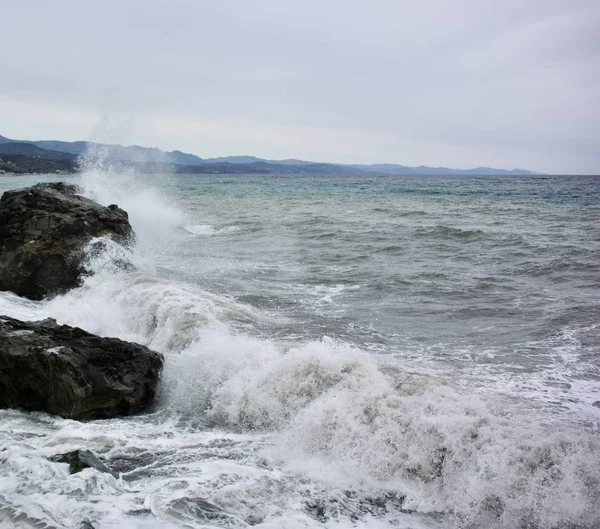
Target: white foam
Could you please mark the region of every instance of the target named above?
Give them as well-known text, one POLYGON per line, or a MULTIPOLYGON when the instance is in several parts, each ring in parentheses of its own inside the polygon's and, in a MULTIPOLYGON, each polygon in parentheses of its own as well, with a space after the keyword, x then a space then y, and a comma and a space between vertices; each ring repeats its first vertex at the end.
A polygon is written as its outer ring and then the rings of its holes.
POLYGON ((340 295, 346 291, 355 291, 360 289, 360 285, 353 285, 337 284, 332 286, 319 285, 314 288, 314 292, 316 296, 320 298, 320 301, 326 303, 330 304, 334 302, 334 298, 340 295))
POLYGON ((10 292, 0 291, 0 315, 4 315, 18 319, 25 320, 33 320, 40 319, 41 315, 41 304, 20 297, 10 292))
POLYGON ((215 234, 217 230, 213 225, 207 224, 200 224, 198 225, 194 225, 184 226, 184 230, 191 234, 196 235, 210 236, 215 234))
POLYGON ((200 236, 210 236, 223 234, 232 233, 239 231, 239 227, 234 225, 230 226, 225 226, 217 227, 213 225, 209 224, 194 224, 182 227, 185 231, 193 235, 200 236))
POLYGON ((514 527, 529 516, 538 517, 542 526, 553 527, 567 517, 585 524, 600 522, 587 499, 596 493, 600 444, 593 436, 560 425, 544 426, 535 417, 506 416, 475 396, 464 395, 432 378, 403 374, 392 379, 384 375, 367 355, 345 345, 326 340, 285 351, 278 350, 273 344, 206 333, 196 347, 191 348, 173 364, 167 383, 171 387, 170 405, 189 411, 204 412, 215 424, 245 431, 278 430, 270 456, 285 460, 290 471, 307 473, 313 479, 331 482, 332 486, 351 487, 361 483, 374 487, 390 487, 407 495, 405 507, 422 513, 455 512, 478 526, 514 527), (497 518, 493 525, 487 518, 497 518))
POLYGON ((22 329, 24 330, 19 330, 10 332, 9 335, 10 336, 25 336, 34 334, 34 331, 32 330, 28 330, 22 329))

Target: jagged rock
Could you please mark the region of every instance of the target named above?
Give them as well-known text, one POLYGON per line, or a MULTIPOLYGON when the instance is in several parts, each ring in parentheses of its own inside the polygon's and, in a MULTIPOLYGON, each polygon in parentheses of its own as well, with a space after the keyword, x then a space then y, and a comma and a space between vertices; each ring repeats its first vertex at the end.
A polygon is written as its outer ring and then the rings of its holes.
POLYGON ((381 517, 391 512, 398 512, 411 513, 402 507, 406 496, 390 491, 382 491, 376 495, 363 497, 351 490, 347 490, 340 494, 333 494, 328 497, 312 498, 304 503, 306 513, 311 517, 321 523, 325 523, 340 516, 347 516, 355 522, 368 516, 381 517))
POLYGON ((100 459, 91 452, 87 450, 75 450, 73 451, 56 455, 49 458, 51 461, 65 463, 69 463, 69 471, 71 475, 80 472, 86 468, 93 468, 101 472, 110 474, 114 477, 118 478, 118 474, 109 469, 100 459))
POLYGON ((81 329, 56 324, 55 320, 49 319, 39 322, 24 322, 5 316, 0 316, 0 408, 20 408, 32 411, 41 411, 74 419, 106 418, 140 412, 152 403, 156 394, 163 363, 162 355, 138 344, 125 342, 115 338, 105 338, 93 335, 81 329))
POLYGON ((9 290, 21 296, 36 300, 65 291, 78 285, 83 273, 84 248, 93 238, 106 236, 126 245, 134 236, 126 212, 114 205, 105 207, 77 194, 77 186, 60 182, 38 184, 28 188, 4 192, 0 200, 0 290, 9 290))

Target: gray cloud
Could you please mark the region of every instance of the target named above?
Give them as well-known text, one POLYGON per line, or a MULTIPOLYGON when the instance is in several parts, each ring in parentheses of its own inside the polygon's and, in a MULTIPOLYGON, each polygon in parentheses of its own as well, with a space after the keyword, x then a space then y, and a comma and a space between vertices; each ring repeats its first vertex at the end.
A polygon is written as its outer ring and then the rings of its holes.
POLYGON ((163 1, 159 0, 87 2, 62 0, 14 2, 3 7, 4 28, 0 35, 0 134, 26 138, 81 139, 100 134, 101 138, 191 151, 201 156, 252 154, 267 157, 296 157, 343 162, 385 162, 469 167, 483 164, 505 167, 524 167, 551 172, 600 172, 600 29, 600 5, 596 1, 510 0, 499 2, 429 0, 417 3, 379 0, 349 0, 163 1), (108 132, 100 124, 106 114, 122 124, 108 132))

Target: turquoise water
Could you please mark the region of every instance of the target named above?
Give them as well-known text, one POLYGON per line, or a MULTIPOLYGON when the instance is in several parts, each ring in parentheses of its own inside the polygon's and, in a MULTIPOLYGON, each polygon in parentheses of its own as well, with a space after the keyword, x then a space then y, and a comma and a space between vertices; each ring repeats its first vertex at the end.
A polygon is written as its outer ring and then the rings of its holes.
MULTIPOLYGON (((90 264, 92 274, 80 289, 46 302, 32 303, 0 292, 0 311, 28 318, 51 316, 100 334, 138 341, 163 352, 167 359, 161 401, 154 415, 84 425, 9 411, 0 416, 8 427, 1 441, 19 454, 0 476, 0 504, 6 512, 43 510, 53 522, 70 528, 86 515, 96 527, 181 527, 403 527, 590 528, 599 526, 597 499, 600 494, 600 303, 600 179, 596 177, 357 177, 184 175, 141 176, 91 171, 75 178, 87 195, 105 204, 116 203, 128 211, 139 241, 130 253, 116 247, 90 264), (53 463, 40 463, 39 454, 82 445, 103 454, 105 462, 124 469, 126 485, 92 475, 86 477, 83 501, 67 488, 55 499, 39 485, 42 479, 64 488, 53 463), (229 517, 207 521, 198 506, 199 496, 219 506, 229 517), (133 454, 144 454, 144 462, 156 451, 159 460, 141 474, 133 454), (114 265, 114 257, 130 259, 137 270, 125 272, 114 265), (56 506, 61 502, 71 506, 71 515, 56 506), (31 478, 33 464, 46 470, 31 478)), ((0 190, 31 184, 40 177, 0 177, 0 190)))

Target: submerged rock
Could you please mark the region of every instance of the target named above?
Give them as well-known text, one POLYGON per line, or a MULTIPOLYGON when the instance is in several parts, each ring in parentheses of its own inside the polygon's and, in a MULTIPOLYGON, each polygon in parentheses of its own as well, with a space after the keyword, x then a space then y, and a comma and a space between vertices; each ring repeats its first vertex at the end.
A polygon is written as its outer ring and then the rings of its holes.
POLYGON ((390 491, 382 491, 377 495, 364 497, 351 490, 347 490, 340 494, 334 494, 328 497, 314 498, 307 500, 304 505, 306 514, 321 523, 325 523, 340 516, 347 516, 354 522, 369 516, 381 517, 391 512, 411 513, 402 507, 406 496, 390 491))
POLYGON ((105 207, 77 194, 77 186, 60 182, 38 184, 28 188, 4 192, 0 200, 0 290, 9 290, 21 296, 36 300, 42 299, 46 296, 63 292, 78 285, 83 271, 84 248, 93 238, 107 236, 121 243, 128 243, 133 237, 133 232, 126 212, 114 205, 105 207))
POLYGON ((42 411, 73 419, 105 418, 135 413, 143 410, 154 401, 163 365, 163 356, 143 346, 113 338, 99 337, 77 328, 57 324, 55 320, 49 319, 39 322, 24 322, 5 316, 0 316, 0 408, 20 408, 32 411, 42 411))
POLYGON ((87 450, 75 450, 73 451, 56 455, 49 458, 51 461, 63 463, 69 463, 69 471, 71 475, 80 472, 86 468, 93 468, 101 472, 111 474, 113 477, 118 478, 118 474, 109 469, 100 459, 91 452, 87 450))

